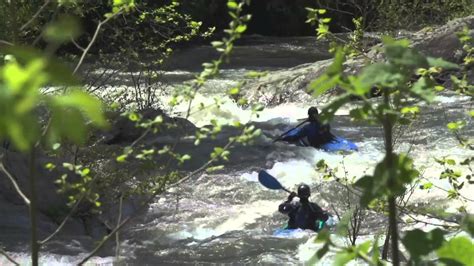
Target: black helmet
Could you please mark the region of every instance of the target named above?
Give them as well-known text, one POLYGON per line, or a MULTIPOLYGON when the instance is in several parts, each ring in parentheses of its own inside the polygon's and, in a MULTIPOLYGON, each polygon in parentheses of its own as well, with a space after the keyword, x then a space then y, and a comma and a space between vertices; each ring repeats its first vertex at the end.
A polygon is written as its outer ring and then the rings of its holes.
POLYGON ((316 119, 319 114, 318 109, 315 107, 310 107, 308 110, 308 116, 309 120, 316 120, 316 119))
POLYGON ((305 184, 302 184, 298 187, 297 192, 298 196, 300 199, 303 198, 309 198, 310 194, 310 190, 309 186, 305 184))

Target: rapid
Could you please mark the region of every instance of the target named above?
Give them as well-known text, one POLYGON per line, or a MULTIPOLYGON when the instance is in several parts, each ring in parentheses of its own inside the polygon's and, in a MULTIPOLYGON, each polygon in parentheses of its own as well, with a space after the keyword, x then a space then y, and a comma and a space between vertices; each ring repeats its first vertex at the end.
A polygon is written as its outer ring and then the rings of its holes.
MULTIPOLYGON (((315 98, 309 101, 288 101, 265 108, 257 117, 252 115, 250 110, 238 106, 225 92, 242 80, 253 82, 244 76, 247 71, 289 71, 296 66, 330 58, 326 44, 318 45, 314 37, 280 39, 254 36, 246 39, 239 45, 220 76, 210 81, 198 94, 189 120, 198 126, 206 126, 212 118, 222 123, 252 123, 262 130, 262 134, 250 146, 238 146, 231 151, 231 156, 224 169, 213 173, 201 173, 181 185, 158 196, 145 214, 135 219, 122 234, 121 255, 124 259, 124 265, 205 265, 213 263, 239 264, 302 264, 314 254, 320 245, 313 241, 314 234, 304 232, 291 238, 276 237, 272 235, 275 230, 284 226, 286 217, 278 212, 278 205, 287 198, 287 192, 267 189, 257 181, 257 171, 266 170, 275 177, 286 187, 293 191, 300 182, 310 185, 312 192, 311 201, 315 202, 332 213, 331 204, 338 201, 338 188, 333 181, 324 179, 316 169, 316 162, 323 160, 339 174, 357 178, 372 173, 374 166, 383 158, 384 146, 381 127, 352 122, 348 114, 350 105, 339 110, 331 123, 332 133, 357 143, 360 151, 348 154, 329 153, 309 147, 297 147, 278 142, 272 143, 274 138, 299 123, 298 119, 305 118, 308 107, 315 106, 322 107, 328 100, 315 98), (199 103, 212 104, 217 98, 221 106, 202 111, 197 110, 199 103)), ((427 190, 415 190, 411 199, 413 203, 425 204, 443 202, 447 212, 456 213, 460 203, 456 200, 445 202, 447 194, 441 189, 450 190, 449 183, 438 178, 443 168, 434 160, 445 156, 459 161, 474 156, 474 152, 460 146, 453 134, 446 127, 447 122, 464 119, 467 123, 462 133, 472 137, 474 132, 473 122, 464 111, 472 108, 472 99, 449 92, 442 92, 431 106, 421 106, 421 114, 413 124, 400 129, 396 144, 396 152, 409 153, 426 179, 434 183, 434 188, 427 190)), ((210 47, 196 47, 182 52, 173 59, 164 75, 170 86, 176 86, 190 80, 196 72, 200 62, 208 58, 193 58, 192 54, 206 54, 211 57, 210 47)), ((43 253, 40 261, 44 265, 68 265, 76 263, 85 254, 65 255, 43 253)), ((383 233, 385 229, 380 223, 385 218, 374 215, 373 221, 367 221, 359 239, 363 241, 383 233)), ((113 257, 95 257, 86 265, 113 265, 113 257)), ((198 155, 209 157, 208 148, 201 145, 213 145, 207 142, 193 148, 198 155)), ((220 144, 237 131, 228 128, 216 141, 220 144)), ((187 107, 183 105, 167 111, 173 115, 183 116, 187 107)), ((467 196, 474 195, 474 185, 466 184, 460 192, 467 196)), ((27 255, 16 254, 20 264, 27 263, 27 255)), ((468 212, 474 213, 474 202, 467 202, 468 212)), ((332 254, 320 263, 329 265, 332 254)), ((0 265, 8 265, 6 260, 0 256, 0 265)), ((345 243, 345 238, 340 236, 339 241, 345 243)), ((383 236, 378 244, 383 245, 383 236)), ((162 96, 165 103, 168 96, 162 96)))

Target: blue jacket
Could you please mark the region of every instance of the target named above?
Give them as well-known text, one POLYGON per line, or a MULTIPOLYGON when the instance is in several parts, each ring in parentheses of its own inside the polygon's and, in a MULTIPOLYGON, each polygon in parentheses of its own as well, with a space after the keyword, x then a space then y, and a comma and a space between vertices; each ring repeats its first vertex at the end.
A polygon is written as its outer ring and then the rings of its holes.
POLYGON ((333 140, 336 137, 330 133, 330 126, 321 124, 319 121, 311 121, 302 127, 293 129, 280 139, 286 141, 304 146, 312 146, 318 148, 322 145, 327 143, 333 140))

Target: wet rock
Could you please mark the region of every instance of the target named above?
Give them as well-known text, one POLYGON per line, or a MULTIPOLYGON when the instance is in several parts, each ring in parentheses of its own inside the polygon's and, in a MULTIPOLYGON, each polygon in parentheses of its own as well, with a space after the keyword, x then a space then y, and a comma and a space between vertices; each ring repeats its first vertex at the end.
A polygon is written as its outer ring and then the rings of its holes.
POLYGON ((311 100, 311 96, 305 91, 309 83, 318 76, 322 74, 327 67, 331 64, 331 60, 325 60, 310 64, 306 64, 285 70, 276 71, 266 76, 261 78, 256 83, 250 83, 242 88, 242 92, 241 97, 247 99, 252 103, 257 102, 269 106, 273 106, 287 102, 307 102, 311 100))
MULTIPOLYGON (((55 182, 60 176, 67 173, 69 182, 75 182, 79 177, 58 167, 51 171, 47 170, 44 166, 48 163, 59 165, 64 161, 73 161, 67 155, 60 158, 49 157, 44 153, 37 151, 35 167, 38 214, 38 228, 39 236, 43 238, 54 232, 69 212, 69 207, 66 206, 67 200, 66 195, 57 193, 58 188, 55 182)), ((0 221, 0 243, 15 243, 28 239, 31 226, 28 208, 23 200, 16 191, 11 181, 3 171, 0 171, 0 209, 2 213, 0 221)), ((0 148, 0 154, 3 154, 2 162, 4 166, 26 196, 30 198, 29 179, 29 163, 28 156, 24 154, 0 148)), ((85 224, 74 215, 65 225, 61 231, 60 236, 68 236, 91 235, 99 239, 105 235, 106 231, 98 233, 86 230, 85 224)), ((90 212, 91 204, 84 203, 79 206, 78 213, 86 213, 90 212)), ((93 217, 91 223, 101 223, 97 217, 93 217)), ((15 248, 16 244, 12 244, 7 246, 15 248)))
POLYGON ((474 15, 463 18, 453 20, 442 26, 437 28, 429 28, 421 30, 412 35, 413 45, 427 55, 435 57, 439 57, 452 62, 461 63, 464 53, 462 46, 456 34, 457 32, 462 31, 464 27, 470 28, 470 33, 474 38, 474 15))
MULTIPOLYGON (((267 106, 274 106, 282 103, 291 102, 308 102, 312 100, 312 96, 308 94, 308 85, 315 79, 322 75, 328 66, 331 64, 332 60, 324 60, 313 63, 305 64, 285 70, 275 71, 261 78, 255 82, 246 84, 242 89, 241 97, 248 99, 252 103, 258 102, 267 106)), ((459 63, 465 54, 455 32, 461 31, 463 27, 467 27, 471 29, 471 35, 474 36, 474 16, 470 16, 463 18, 454 20, 441 27, 426 29, 413 33, 404 33, 402 37, 411 39, 415 47, 427 55, 435 57, 441 57, 446 60, 459 63)), ((350 74, 357 74, 364 66, 368 60, 377 61, 384 60, 383 54, 375 48, 382 46, 378 44, 368 50, 365 56, 347 60, 345 66, 345 71, 350 74)), ((339 89, 332 89, 325 95, 317 100, 322 103, 327 102, 327 98, 335 94, 341 93, 339 89)), ((376 36, 372 32, 371 36, 376 36)), ((373 37, 374 40, 378 38, 373 37)))
MULTIPOLYGON (((64 172, 50 172, 45 168, 45 164, 56 161, 43 155, 38 152, 36 156, 35 171, 37 179, 38 208, 40 212, 47 213, 64 208, 65 197, 61 196, 56 192, 58 188, 53 182, 64 172)), ((29 195, 29 169, 28 156, 17 152, 13 152, 2 149, 0 149, 0 154, 4 154, 3 161, 4 166, 16 181, 24 194, 29 195)), ((18 205, 24 205, 23 201, 14 188, 10 180, 3 171, 0 171, 0 193, 7 202, 18 205)))
MULTIPOLYGON (((98 138, 103 138, 103 143, 111 145, 112 144, 130 144, 139 138, 147 129, 142 127, 137 127, 135 122, 131 121, 128 117, 120 116, 117 112, 111 115, 112 125, 111 129, 103 134, 104 135, 98 138)), ((163 119, 163 124, 159 126, 157 136, 165 135, 173 135, 171 136, 193 134, 197 128, 192 123, 185 119, 181 118, 173 118, 167 115, 163 111, 156 109, 146 109, 138 112, 138 114, 142 117, 142 121, 153 120, 160 115, 163 119)), ((145 138, 145 140, 152 138, 156 138, 156 135, 152 134, 148 134, 145 138)))

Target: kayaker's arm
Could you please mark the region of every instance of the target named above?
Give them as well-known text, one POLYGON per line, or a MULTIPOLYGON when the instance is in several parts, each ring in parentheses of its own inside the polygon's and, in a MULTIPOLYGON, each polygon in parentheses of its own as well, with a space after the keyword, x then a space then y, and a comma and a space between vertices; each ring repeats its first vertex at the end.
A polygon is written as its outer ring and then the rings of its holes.
POLYGON ((291 141, 296 141, 304 137, 305 127, 301 127, 303 128, 296 128, 292 130, 285 135, 280 138, 279 140, 288 141, 293 142, 291 141))
POLYGON ((291 212, 296 210, 297 206, 295 206, 292 202, 293 198, 296 197, 296 193, 292 191, 288 197, 287 201, 286 201, 279 205, 279 212, 284 213, 282 214, 287 214, 291 212))

